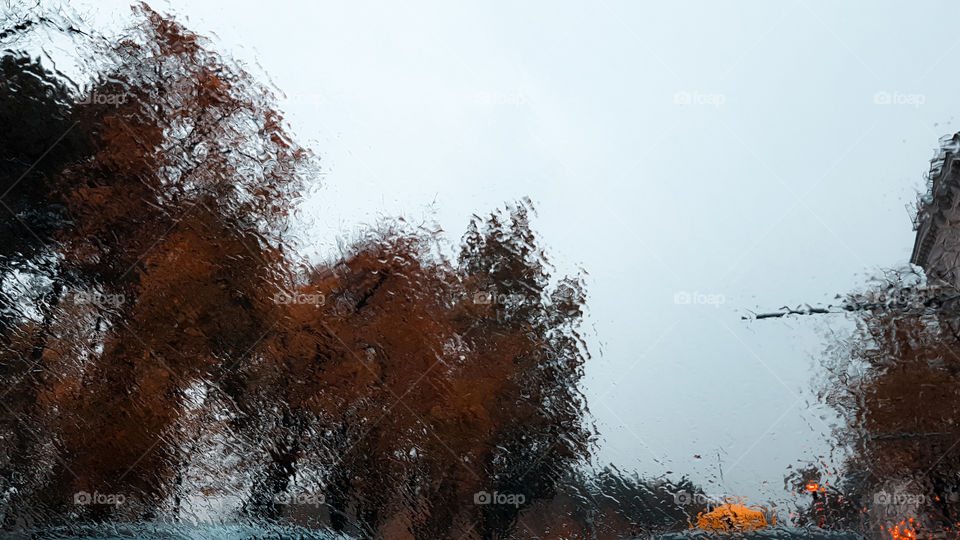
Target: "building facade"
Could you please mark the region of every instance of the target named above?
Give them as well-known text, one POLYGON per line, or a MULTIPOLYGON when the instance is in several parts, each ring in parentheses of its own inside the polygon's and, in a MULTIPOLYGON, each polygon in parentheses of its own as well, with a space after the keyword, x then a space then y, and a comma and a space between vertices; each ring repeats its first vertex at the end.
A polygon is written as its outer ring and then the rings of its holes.
POLYGON ((928 184, 926 193, 918 202, 914 224, 916 232, 916 238, 910 262, 923 268, 929 280, 942 280, 954 286, 960 286, 960 132, 954 135, 941 138, 938 153, 931 161, 931 168, 927 178, 928 184))

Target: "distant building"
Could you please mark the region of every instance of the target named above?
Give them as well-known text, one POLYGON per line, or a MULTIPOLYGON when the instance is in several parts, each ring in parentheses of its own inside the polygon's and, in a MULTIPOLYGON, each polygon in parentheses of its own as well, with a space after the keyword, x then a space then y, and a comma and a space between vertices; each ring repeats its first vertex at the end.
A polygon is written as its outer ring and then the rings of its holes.
POLYGON ((927 177, 928 187, 926 194, 918 201, 916 218, 914 222, 916 237, 910 262, 923 268, 929 278, 943 280, 955 286, 960 286, 960 158, 960 132, 952 136, 946 136, 940 139, 940 149, 931 161, 931 168, 927 177))

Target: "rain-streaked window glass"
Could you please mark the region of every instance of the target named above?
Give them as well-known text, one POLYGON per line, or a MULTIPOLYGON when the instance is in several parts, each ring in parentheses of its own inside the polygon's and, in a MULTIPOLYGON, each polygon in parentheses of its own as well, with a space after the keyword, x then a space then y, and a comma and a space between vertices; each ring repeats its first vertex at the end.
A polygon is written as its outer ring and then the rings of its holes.
POLYGON ((960 539, 960 75, 955 68, 959 6, 948 3, 715 2, 229 2, 173 0, 152 5, 121 0, 7 0, 0 9, 0 538, 636 539, 659 538, 960 539))

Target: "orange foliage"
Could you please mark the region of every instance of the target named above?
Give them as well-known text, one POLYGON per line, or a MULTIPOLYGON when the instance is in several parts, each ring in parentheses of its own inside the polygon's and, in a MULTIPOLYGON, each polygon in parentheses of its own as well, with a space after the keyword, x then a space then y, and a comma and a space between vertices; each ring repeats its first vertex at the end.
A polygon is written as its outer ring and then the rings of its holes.
POLYGON ((206 49, 201 38, 141 5, 142 24, 112 46, 97 50, 109 67, 87 92, 127 96, 108 105, 65 94, 47 106, 75 99, 63 122, 74 122, 80 150, 18 187, 0 177, 18 198, 22 215, 54 214, 36 242, 0 246, 0 278, 11 280, 17 271, 37 276, 37 284, 2 305, 30 305, 1 321, 0 376, 12 406, 0 414, 5 447, 0 469, 22 506, 78 519, 135 518, 177 505, 190 496, 182 486, 214 449, 229 448, 232 467, 217 471, 217 486, 202 485, 202 494, 227 492, 243 501, 240 512, 255 519, 278 519, 293 511, 275 501, 297 482, 308 480, 325 487, 327 526, 363 535, 400 528, 419 538, 444 537, 472 525, 479 536, 506 535, 529 503, 552 497, 561 478, 587 456, 593 432, 583 423, 586 407, 578 386, 587 352, 578 330, 586 298, 579 278, 554 279, 529 225, 529 201, 472 222, 456 261, 439 254, 432 234, 402 229, 370 233, 338 260, 316 265, 298 259, 287 239, 288 222, 315 160, 289 138, 265 88, 206 49), (79 491, 124 494, 123 506, 72 504, 79 491), (523 495, 523 502, 512 506, 474 504, 480 490, 523 495))

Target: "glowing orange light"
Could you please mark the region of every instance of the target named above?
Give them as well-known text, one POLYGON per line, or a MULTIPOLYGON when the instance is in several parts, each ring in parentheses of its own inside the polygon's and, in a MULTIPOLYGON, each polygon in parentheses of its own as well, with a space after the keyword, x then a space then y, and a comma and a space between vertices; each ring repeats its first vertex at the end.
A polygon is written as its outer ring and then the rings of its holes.
POLYGON ((763 512, 765 508, 761 506, 755 506, 749 507, 739 501, 731 500, 707 513, 698 513, 697 527, 704 530, 715 532, 735 532, 752 531, 767 528, 769 524, 763 512))
MULTIPOLYGON (((896 526, 892 529, 888 529, 892 540, 916 540, 917 538, 916 532, 914 529, 905 527, 906 521, 901 521, 900 525, 896 526), (902 530, 900 526, 904 526, 902 530)), ((910 522, 914 521, 911 517, 910 522)))

